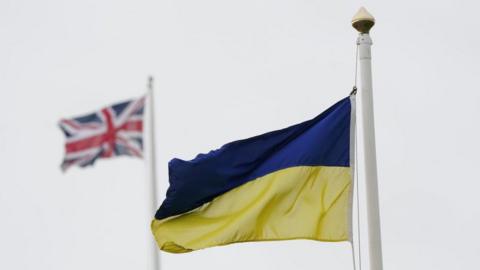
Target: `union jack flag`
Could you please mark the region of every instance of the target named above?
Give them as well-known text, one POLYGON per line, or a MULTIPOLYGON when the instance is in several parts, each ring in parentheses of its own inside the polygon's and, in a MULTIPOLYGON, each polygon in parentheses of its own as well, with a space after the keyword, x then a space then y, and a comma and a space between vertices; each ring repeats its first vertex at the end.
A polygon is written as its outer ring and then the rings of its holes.
POLYGON ((58 124, 66 136, 65 151, 65 156, 61 168, 64 171, 74 165, 82 167, 93 165, 96 160, 100 158, 109 158, 115 156, 123 155, 134 156, 142 158, 143 146, 143 118, 145 97, 136 100, 132 100, 116 104, 103 108, 96 112, 79 117, 68 119, 62 119, 58 124))

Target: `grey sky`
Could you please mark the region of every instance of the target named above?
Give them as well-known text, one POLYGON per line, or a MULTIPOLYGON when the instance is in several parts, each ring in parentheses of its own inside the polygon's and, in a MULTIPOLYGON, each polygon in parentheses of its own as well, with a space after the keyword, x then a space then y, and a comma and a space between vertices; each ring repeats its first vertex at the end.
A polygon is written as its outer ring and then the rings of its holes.
MULTIPOLYGON (((479 88, 480 70, 478 3, 474 1, 444 0, 367 1, 261 0, 227 1, 223 0, 145 1, 51 1, 2 0, 0 4, 0 202, 0 269, 146 269, 149 264, 150 216, 145 166, 141 160, 126 158, 99 161, 93 169, 73 169, 65 174, 59 172, 64 139, 56 124, 60 118, 83 114, 115 102, 142 95, 145 91, 147 74, 156 78, 157 167, 162 199, 167 186, 167 161, 174 157, 188 159, 228 142, 286 126, 309 119, 349 93, 353 83, 355 32, 348 22, 362 4, 377 18, 377 24, 372 31, 374 91, 380 196, 385 269, 472 269, 478 266, 480 217, 478 171, 480 96, 479 88)), ((334 244, 309 241, 286 241, 271 243, 239 244, 181 255, 162 254, 162 269, 331 269, 352 269, 349 243, 334 244)))

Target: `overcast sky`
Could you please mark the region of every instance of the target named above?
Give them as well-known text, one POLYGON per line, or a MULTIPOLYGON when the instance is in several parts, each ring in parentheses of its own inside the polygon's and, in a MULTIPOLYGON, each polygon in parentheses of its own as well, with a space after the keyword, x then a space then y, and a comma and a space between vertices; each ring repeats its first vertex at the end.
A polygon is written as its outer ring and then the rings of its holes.
MULTIPOLYGON (((88 113, 106 105, 145 94, 147 75, 154 74, 156 82, 157 163, 160 200, 167 187, 167 162, 174 157, 188 159, 233 140, 249 137, 309 119, 348 94, 353 84, 356 31, 350 26, 350 19, 362 4, 378 19, 372 33, 373 74, 379 182, 385 269, 473 269, 478 266, 480 214, 478 155, 480 148, 480 68, 478 3, 474 1, 450 0, 413 1, 226 0, 142 1, 1 0, 0 9, 0 269, 76 270, 93 269, 149 269, 151 235, 149 229, 151 215, 145 163, 141 160, 127 157, 100 161, 93 168, 72 170, 62 175, 59 166, 63 156, 64 138, 57 126, 58 119, 88 113)), ((351 251, 349 243, 326 243, 310 241, 282 241, 271 243, 244 243, 179 255, 162 254, 162 269, 207 269, 211 270, 270 269, 352 269, 351 251)))

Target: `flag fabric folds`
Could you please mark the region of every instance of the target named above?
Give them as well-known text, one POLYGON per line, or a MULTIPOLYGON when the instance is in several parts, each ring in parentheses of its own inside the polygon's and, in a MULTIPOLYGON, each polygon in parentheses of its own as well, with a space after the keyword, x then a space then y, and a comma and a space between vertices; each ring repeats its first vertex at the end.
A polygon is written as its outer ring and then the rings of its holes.
POLYGON ((151 228, 160 249, 174 253, 188 252, 204 248, 240 242, 299 239, 307 239, 323 241, 348 241, 351 237, 352 158, 355 104, 353 95, 340 101, 318 116, 308 121, 283 129, 246 139, 229 143, 217 150, 198 155, 195 159, 188 161, 174 159, 169 162, 169 186, 166 198, 157 212, 151 224, 151 228))
POLYGON ((143 147, 143 117, 145 98, 142 97, 138 99, 119 103, 103 108, 99 111, 82 116, 69 119, 63 119, 59 122, 59 126, 66 136, 65 151, 65 156, 61 166, 64 171, 74 165, 82 167, 93 165, 96 160, 100 158, 108 158, 116 156, 123 155, 142 157, 143 147))

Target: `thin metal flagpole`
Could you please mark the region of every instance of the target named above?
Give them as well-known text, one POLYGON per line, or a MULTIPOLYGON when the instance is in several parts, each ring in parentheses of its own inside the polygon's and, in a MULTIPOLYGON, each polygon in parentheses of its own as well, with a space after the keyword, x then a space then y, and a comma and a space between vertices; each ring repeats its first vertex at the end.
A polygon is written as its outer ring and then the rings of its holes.
POLYGON ((379 206, 376 155, 374 119, 373 103, 372 84, 371 61, 371 48, 372 42, 369 33, 375 22, 375 18, 362 7, 357 13, 352 20, 352 25, 359 33, 357 43, 359 51, 360 75, 360 92, 362 112, 363 132, 365 177, 366 193, 368 227, 369 245, 369 254, 370 270, 383 270, 381 236, 379 206))
MULTIPOLYGON (((153 77, 149 75, 148 82, 148 92, 147 94, 149 115, 148 116, 149 131, 148 142, 148 169, 149 178, 151 186, 151 195, 149 199, 150 200, 152 213, 154 213, 157 209, 157 192, 156 169, 156 158, 155 137, 154 104, 153 77)), ((157 247, 155 242, 152 242, 151 246, 152 252, 152 270, 160 270, 160 255, 157 247)))

